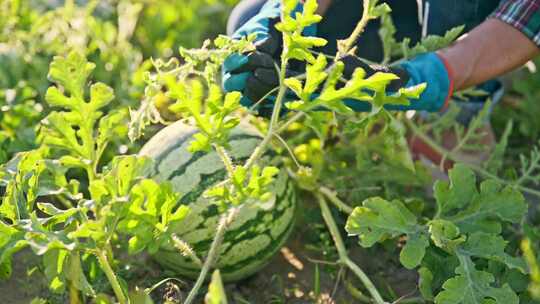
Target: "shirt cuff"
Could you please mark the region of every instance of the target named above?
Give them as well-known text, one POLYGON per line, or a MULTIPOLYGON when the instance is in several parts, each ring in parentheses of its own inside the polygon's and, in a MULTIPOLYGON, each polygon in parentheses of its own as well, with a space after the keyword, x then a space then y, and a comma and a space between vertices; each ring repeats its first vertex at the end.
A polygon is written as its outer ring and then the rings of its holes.
POLYGON ((540 0, 505 0, 507 1, 502 1, 498 8, 492 13, 491 18, 498 19, 512 26, 520 31, 525 35, 539 47, 540 47, 540 0))

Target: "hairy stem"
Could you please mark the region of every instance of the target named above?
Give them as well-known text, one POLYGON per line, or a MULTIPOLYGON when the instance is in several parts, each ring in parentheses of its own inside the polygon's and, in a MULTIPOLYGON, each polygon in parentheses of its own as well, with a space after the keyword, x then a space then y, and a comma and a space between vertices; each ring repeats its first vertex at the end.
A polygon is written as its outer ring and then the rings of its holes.
POLYGON ((350 281, 346 280, 344 280, 345 282, 345 286, 350 295, 354 298, 358 300, 363 303, 372 303, 372 299, 364 294, 364 292, 355 287, 350 281))
POLYGON ((69 303, 72 304, 81 304, 81 303, 78 290, 73 283, 70 283, 69 286, 69 303))
POLYGON ((316 194, 321 209, 322 215, 331 234, 339 254, 340 261, 350 269, 362 282, 371 295, 376 304, 384 304, 386 303, 372 282, 362 269, 352 261, 349 257, 341 235, 333 217, 326 201, 321 194, 316 194))
POLYGON ((69 209, 74 207, 72 203, 70 202, 72 201, 70 201, 64 197, 60 195, 58 195, 57 198, 63 206, 69 209))
POLYGON ((213 145, 216 151, 224 165, 230 179, 234 174, 234 166, 231 159, 228 154, 226 150, 221 146, 220 146, 216 144, 213 145))
POLYGON ((213 266, 218 257, 223 238, 226 231, 229 226, 238 214, 241 207, 232 207, 227 213, 223 214, 221 218, 215 235, 207 257, 202 268, 198 278, 196 282, 185 301, 184 304, 190 304, 193 302, 204 282, 208 273, 213 266))
POLYGON ((108 260, 106 252, 102 250, 97 250, 95 253, 101 268, 103 270, 109 281, 117 299, 120 304, 127 304, 128 300, 125 295, 115 274, 108 260))
POLYGON ((303 112, 297 112, 296 114, 280 126, 276 131, 277 134, 279 134, 286 130, 291 124, 297 121, 305 115, 305 113, 303 112))
POLYGON ((320 193, 327 197, 329 201, 333 203, 339 210, 348 214, 350 214, 353 212, 353 208, 348 205, 338 198, 336 193, 330 189, 326 187, 322 186, 319 190, 320 193))
POLYGON ((302 167, 301 166, 301 165, 294 154, 294 153, 291 148, 287 143, 279 134, 275 133, 274 134, 274 135, 282 144, 288 152, 291 158, 297 167, 298 168, 302 167))
POLYGON ((282 105, 285 95, 287 89, 284 83, 286 76, 286 69, 288 62, 285 58, 282 62, 279 75, 279 81, 280 85, 277 97, 275 101, 271 118, 267 133, 261 143, 257 146, 252 154, 248 160, 245 164, 244 167, 249 170, 253 165, 263 154, 267 148, 270 141, 274 135, 274 129, 277 124, 281 110, 282 105))
POLYGON ((467 162, 461 159, 456 153, 449 151, 440 145, 432 139, 427 135, 409 119, 404 119, 406 125, 411 129, 415 136, 416 136, 426 143, 438 153, 442 155, 447 155, 447 158, 455 162, 465 163, 468 167, 482 176, 486 178, 492 179, 502 184, 516 187, 517 189, 521 191, 535 196, 540 197, 540 191, 526 187, 517 183, 514 181, 505 180, 491 173, 480 166, 473 164, 467 162))
POLYGON ((360 20, 352 33, 346 40, 342 42, 342 47, 339 48, 339 52, 336 60, 340 59, 341 57, 345 56, 353 49, 355 44, 359 37, 364 31, 367 25, 371 18, 369 14, 369 4, 371 0, 363 0, 363 11, 361 20, 360 20))
POLYGON ((172 238, 173 244, 180 252, 181 254, 190 258, 200 267, 204 266, 202 262, 193 250, 189 245, 188 243, 180 239, 176 234, 172 234, 172 238))

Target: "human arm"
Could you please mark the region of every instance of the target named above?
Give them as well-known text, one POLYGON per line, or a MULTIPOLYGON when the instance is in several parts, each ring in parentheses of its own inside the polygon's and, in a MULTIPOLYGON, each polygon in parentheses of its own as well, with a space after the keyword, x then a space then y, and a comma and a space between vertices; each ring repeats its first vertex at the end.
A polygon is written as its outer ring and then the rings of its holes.
POLYGON ((454 44, 437 52, 440 56, 444 57, 454 72, 454 90, 457 91, 479 84, 504 74, 520 66, 540 53, 538 46, 520 31, 514 27, 498 19, 492 18, 484 22, 454 44))
MULTIPOLYGON (((509 0, 503 1, 491 17, 450 46, 437 52, 437 54, 444 58, 449 67, 453 72, 453 87, 454 91, 462 90, 479 84, 502 75, 517 68, 540 53, 540 33, 540 0, 509 0)), ((333 0, 319 0, 319 13, 324 15, 333 0)))
POLYGON ((324 16, 324 15, 332 3, 332 0, 318 0, 318 5, 317 14, 324 16))

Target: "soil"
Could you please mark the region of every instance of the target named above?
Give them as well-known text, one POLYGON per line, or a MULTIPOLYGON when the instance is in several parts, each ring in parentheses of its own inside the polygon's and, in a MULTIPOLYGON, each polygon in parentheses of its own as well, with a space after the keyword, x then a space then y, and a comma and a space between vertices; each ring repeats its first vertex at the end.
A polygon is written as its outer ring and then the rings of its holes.
MULTIPOLYGON (((357 299, 352 296, 346 285, 351 285, 358 289, 363 285, 351 274, 334 263, 323 261, 323 257, 311 256, 302 237, 304 233, 297 231, 283 248, 271 261, 268 265, 255 275, 243 281, 226 285, 227 294, 229 298, 229 303, 251 303, 255 304, 272 303, 302 304, 313 303, 329 304, 334 303, 358 303, 357 299), (317 267, 319 274, 319 291, 316 295, 316 277, 317 267)), ((0 283, 1 304, 28 304, 36 297, 46 298, 51 296, 39 270, 29 273, 28 269, 38 264, 39 260, 29 249, 16 254, 12 278, 0 283)), ((416 276, 414 272, 403 271, 396 267, 390 271, 385 257, 371 258, 368 252, 360 248, 350 252, 351 258, 361 266, 380 287, 383 280, 394 288, 393 292, 399 295, 407 295, 415 291, 416 276)), ((149 287, 163 277, 163 272, 149 258, 141 257, 132 268, 138 271, 130 273, 131 286, 149 287), (141 269, 136 269, 140 265, 146 265, 141 269)), ((176 299, 180 301, 186 296, 191 284, 186 281, 185 285, 178 283, 165 284, 153 292, 152 296, 156 303, 164 303, 163 298, 167 295, 169 299, 176 299)), ((53 303, 63 303, 58 298, 53 303)), ((202 297, 198 303, 204 302, 202 297)))

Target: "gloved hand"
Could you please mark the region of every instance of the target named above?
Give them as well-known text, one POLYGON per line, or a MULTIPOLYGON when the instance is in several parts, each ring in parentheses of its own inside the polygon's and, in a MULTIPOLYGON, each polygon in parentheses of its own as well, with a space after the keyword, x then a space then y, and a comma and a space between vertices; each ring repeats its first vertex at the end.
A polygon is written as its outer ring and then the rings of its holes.
MULTIPOLYGON (((366 72, 366 78, 377 72, 385 72, 395 74, 400 78, 391 82, 387 89, 388 92, 396 92, 401 88, 411 87, 419 85, 423 83, 427 84, 425 91, 421 94, 419 99, 410 100, 410 105, 405 106, 401 105, 386 105, 385 109, 402 111, 413 110, 436 112, 445 109, 453 91, 453 73, 449 65, 443 57, 435 53, 427 53, 418 56, 410 60, 404 61, 398 65, 394 66, 368 65, 358 58, 353 56, 348 56, 342 59, 345 65, 344 77, 349 79, 356 68, 363 68, 366 72)), ((345 104, 354 110, 360 112, 372 110, 370 104, 353 100, 344 100, 345 104)))
POLYGON ((431 112, 443 111, 447 106, 454 89, 454 75, 451 67, 445 58, 434 52, 423 54, 402 63, 397 67, 404 70, 409 78, 404 87, 410 87, 424 83, 428 84, 425 90, 417 100, 411 100, 410 106, 389 106, 388 109, 401 110, 421 110, 431 112))
MULTIPOLYGON (((255 43, 256 47, 256 51, 246 54, 234 54, 225 60, 222 71, 223 87, 226 92, 239 91, 243 93, 243 97, 241 103, 245 106, 250 106, 257 102, 269 92, 279 85, 279 79, 276 67, 278 64, 282 50, 282 36, 280 32, 275 29, 275 25, 280 21, 281 5, 281 0, 270 0, 264 5, 259 13, 242 26, 233 34, 232 39, 239 39, 252 34, 256 35, 255 43)), ((300 63, 293 61, 287 74, 288 77, 303 73, 303 68, 300 63)), ((305 29, 303 33, 306 36, 315 36, 316 32, 316 26, 310 26, 305 29)), ((260 105, 259 110, 272 110, 271 98, 267 102, 260 105)), ((299 4, 292 13, 301 12, 303 8, 303 4, 299 4)))
MULTIPOLYGON (((281 0, 271 0, 263 7, 259 13, 240 28, 232 37, 237 39, 252 34, 256 34, 256 51, 249 54, 234 54, 225 61, 223 68, 223 86, 225 91, 239 91, 243 92, 242 105, 250 106, 257 102, 273 89, 279 85, 279 79, 276 67, 282 48, 281 34, 275 28, 275 24, 279 21, 281 0)), ((388 92, 395 92, 402 87, 411 87, 427 82, 427 87, 418 100, 411 100, 411 104, 407 106, 388 105, 386 109, 403 111, 410 110, 422 110, 434 112, 444 109, 453 89, 453 81, 452 72, 445 60, 435 53, 427 53, 393 67, 374 65, 369 65, 355 56, 348 56, 341 59, 345 63, 344 78, 349 79, 357 68, 363 68, 366 72, 366 78, 377 72, 389 72, 398 75, 400 79, 393 81, 388 88, 388 92)), ((371 111, 371 104, 354 100, 344 100, 345 104, 354 110, 360 112, 371 111)), ((306 68, 300 63, 292 62, 287 72, 288 77, 303 73, 306 68)), ((267 112, 272 109, 272 98, 267 98, 267 100, 259 106, 259 112, 267 112)), ((313 26, 305 29, 304 35, 316 36, 316 27, 313 26)), ((301 11, 303 5, 299 4, 295 11, 301 11)), ((295 97, 289 96, 292 101, 295 97)))

